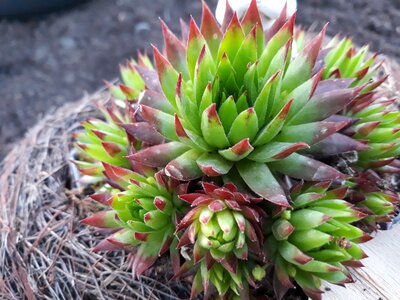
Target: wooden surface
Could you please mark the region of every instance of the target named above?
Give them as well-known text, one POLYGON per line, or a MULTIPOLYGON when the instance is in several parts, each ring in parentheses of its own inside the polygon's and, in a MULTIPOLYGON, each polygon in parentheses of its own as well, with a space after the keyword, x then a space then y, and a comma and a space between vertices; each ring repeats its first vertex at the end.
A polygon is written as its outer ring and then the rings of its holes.
POLYGON ((369 242, 364 244, 363 248, 369 257, 363 260, 365 267, 356 270, 352 272, 355 283, 348 284, 346 288, 328 284, 325 284, 325 293, 323 297, 324 300, 400 300, 400 225, 398 225, 388 231, 380 231, 375 238, 369 242))

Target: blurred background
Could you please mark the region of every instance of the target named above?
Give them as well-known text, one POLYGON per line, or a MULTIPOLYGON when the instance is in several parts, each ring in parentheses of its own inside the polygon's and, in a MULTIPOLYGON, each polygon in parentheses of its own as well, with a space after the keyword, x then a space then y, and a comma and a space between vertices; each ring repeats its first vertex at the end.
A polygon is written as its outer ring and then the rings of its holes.
MULTIPOLYGON (((137 50, 150 50, 150 42, 160 46, 162 39, 158 18, 163 18, 176 33, 179 29, 179 17, 187 21, 191 13, 198 22, 201 11, 201 0, 93 0, 89 1, 77 0, 1 0, 0 6, 0 161, 12 144, 18 139, 45 114, 68 102, 79 100, 86 93, 92 93, 103 85, 103 80, 110 80, 118 76, 118 64, 135 55, 137 50), (42 14, 33 18, 28 16, 32 9, 36 13, 60 9, 48 15, 42 14), (35 3, 37 7, 28 7, 25 3, 35 3), (14 17, 21 13, 23 17, 22 21, 14 17)), ((400 0, 298 0, 298 23, 304 27, 319 30, 326 21, 330 22, 328 33, 332 35, 337 33, 352 36, 355 42, 362 44, 369 43, 372 49, 400 59, 400 0)), ((206 0, 213 10, 218 0, 206 0)))

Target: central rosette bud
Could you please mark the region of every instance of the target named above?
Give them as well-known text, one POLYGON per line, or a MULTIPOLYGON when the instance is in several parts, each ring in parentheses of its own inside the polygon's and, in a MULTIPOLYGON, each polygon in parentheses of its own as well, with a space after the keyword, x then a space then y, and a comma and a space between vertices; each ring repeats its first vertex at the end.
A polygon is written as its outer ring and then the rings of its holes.
POLYGON ((253 198, 238 192, 236 187, 232 184, 227 184, 221 188, 210 183, 202 183, 204 193, 189 194, 180 196, 181 199, 191 204, 193 208, 181 221, 178 225, 177 231, 185 230, 180 240, 179 247, 189 244, 194 244, 194 257, 196 262, 208 253, 215 260, 224 264, 230 264, 237 259, 242 260, 247 260, 249 251, 258 256, 262 256, 260 246, 263 239, 261 228, 261 222, 266 213, 259 207, 255 205, 263 200, 260 198, 253 198))
POLYGON ((194 230, 197 231, 197 241, 202 248, 211 250, 215 255, 221 256, 225 253, 231 252, 235 249, 241 250, 245 245, 245 233, 246 225, 251 226, 250 224, 246 224, 246 221, 242 213, 234 210, 221 200, 213 200, 213 203, 200 205, 198 209, 200 213, 198 218, 194 223, 194 230))

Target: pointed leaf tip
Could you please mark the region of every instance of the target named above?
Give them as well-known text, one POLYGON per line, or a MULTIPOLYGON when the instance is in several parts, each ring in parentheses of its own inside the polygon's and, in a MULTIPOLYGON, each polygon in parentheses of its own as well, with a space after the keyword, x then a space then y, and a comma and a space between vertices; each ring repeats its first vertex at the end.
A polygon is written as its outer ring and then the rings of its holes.
POLYGON ((108 153, 110 157, 114 157, 118 154, 122 152, 122 149, 116 144, 109 142, 103 142, 101 143, 106 152, 108 153))
POLYGON ((310 42, 305 48, 303 53, 306 55, 309 61, 312 70, 315 64, 322 45, 323 40, 325 36, 328 24, 325 24, 323 28, 319 34, 312 40, 310 42))
POLYGON ((251 28, 256 27, 261 29, 261 32, 263 32, 262 25, 262 23, 259 11, 257 4, 257 0, 252 0, 248 9, 242 21, 242 25, 246 35, 249 31, 250 33, 251 28))
POLYGON ((254 148, 251 144, 249 138, 244 138, 244 139, 236 144, 230 148, 229 149, 221 150, 219 152, 223 157, 230 161, 238 161, 248 156, 254 149, 254 148))
POLYGON ((96 227, 99 228, 118 228, 121 226, 118 222, 119 219, 117 214, 114 211, 111 210, 107 211, 101 211, 94 214, 80 221, 83 223, 83 224, 96 227))
POLYGON ((162 54, 156 46, 152 45, 154 58, 155 60, 157 71, 163 73, 166 68, 168 67, 172 67, 170 63, 167 58, 163 55, 162 54))
POLYGON ((216 58, 220 41, 222 38, 222 33, 218 24, 213 14, 208 6, 205 1, 202 1, 202 18, 200 30, 203 35, 214 58, 216 58))
POLYGON ((154 45, 153 48, 154 58, 159 79, 163 91, 166 97, 175 108, 176 106, 175 94, 176 92, 176 84, 178 80, 179 75, 170 62, 166 57, 162 55, 160 51, 154 45))
POLYGON ((306 149, 311 147, 308 144, 300 142, 301 143, 297 143, 285 149, 279 153, 272 157, 275 159, 283 159, 287 157, 293 153, 300 149, 306 149))
POLYGON ((187 76, 186 55, 186 48, 182 43, 170 30, 164 22, 160 19, 163 34, 164 38, 166 54, 169 60, 174 67, 181 72, 184 72, 187 76))

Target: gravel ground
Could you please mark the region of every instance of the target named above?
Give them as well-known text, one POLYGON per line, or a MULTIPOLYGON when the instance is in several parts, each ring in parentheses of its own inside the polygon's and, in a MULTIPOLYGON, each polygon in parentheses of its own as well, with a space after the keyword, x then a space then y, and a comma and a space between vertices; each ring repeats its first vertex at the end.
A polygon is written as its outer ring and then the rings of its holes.
MULTIPOLYGON (((189 19, 189 11, 198 20, 201 9, 200 1, 176 0, 94 0, 72 10, 40 20, 32 20, 27 22, 5 21, 0 22, 0 158, 5 155, 12 143, 24 135, 26 130, 46 113, 66 102, 77 100, 86 93, 90 93, 102 86, 102 80, 115 78, 118 73, 118 64, 135 54, 136 50, 149 50, 150 42, 159 45, 161 40, 158 18, 160 15, 176 32, 179 26, 178 18, 189 19)), ((353 36, 357 43, 370 43, 373 49, 400 58, 400 39, 395 37, 400 34, 400 0, 330 0, 300 0, 298 19, 301 24, 308 26, 315 25, 318 29, 325 21, 330 21, 329 33, 334 34, 338 32, 353 36)), ((211 6, 215 7, 216 0, 208 1, 211 6)))

